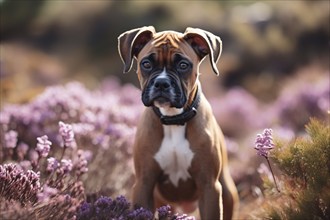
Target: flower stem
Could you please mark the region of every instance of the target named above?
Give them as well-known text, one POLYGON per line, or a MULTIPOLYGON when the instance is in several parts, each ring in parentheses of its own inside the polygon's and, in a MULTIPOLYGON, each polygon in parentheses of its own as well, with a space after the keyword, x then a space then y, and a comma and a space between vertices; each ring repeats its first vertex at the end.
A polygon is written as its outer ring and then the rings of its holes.
POLYGON ((279 193, 280 191, 276 181, 275 176, 274 174, 270 163, 268 157, 265 157, 267 161, 271 172, 273 177, 276 188, 279 193))
POLYGON ((62 155, 61 153, 60 162, 62 160, 66 149, 66 146, 64 144, 63 148, 62 155))

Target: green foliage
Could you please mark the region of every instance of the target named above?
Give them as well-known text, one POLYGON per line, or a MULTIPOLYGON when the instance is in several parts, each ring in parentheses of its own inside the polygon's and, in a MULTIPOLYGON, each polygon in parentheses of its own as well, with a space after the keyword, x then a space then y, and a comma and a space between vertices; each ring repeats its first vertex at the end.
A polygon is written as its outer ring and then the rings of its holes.
POLYGON ((287 144, 277 142, 276 148, 272 153, 271 159, 282 172, 281 179, 281 193, 267 202, 266 213, 263 212, 263 217, 266 214, 268 219, 329 219, 330 213, 330 130, 329 125, 312 118, 306 127, 307 136, 295 140, 287 144))

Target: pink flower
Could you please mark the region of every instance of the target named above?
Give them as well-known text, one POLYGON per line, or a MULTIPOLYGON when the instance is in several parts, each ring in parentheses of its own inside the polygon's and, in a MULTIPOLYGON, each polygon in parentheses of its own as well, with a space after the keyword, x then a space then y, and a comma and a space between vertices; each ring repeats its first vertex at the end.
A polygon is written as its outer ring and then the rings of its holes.
POLYGON ((23 204, 30 202, 35 202, 36 196, 40 189, 40 172, 37 173, 32 170, 23 171, 17 164, 10 163, 8 164, 0 165, 0 196, 8 200, 14 200, 19 201, 23 204))
POLYGON ((48 136, 47 135, 43 135, 45 136, 39 137, 37 139, 38 143, 37 144, 36 150, 42 158, 43 157, 47 157, 50 150, 50 147, 52 144, 53 143, 48 140, 48 136))
POLYGON ((47 163, 48 162, 46 170, 52 172, 56 170, 60 165, 59 162, 53 157, 51 157, 47 159, 47 163))
POLYGON ((69 159, 62 159, 61 162, 61 171, 62 169, 63 173, 67 173, 71 171, 73 167, 72 161, 69 159))
POLYGON ((7 132, 4 137, 5 141, 5 146, 8 148, 15 148, 17 144, 17 137, 18 135, 16 131, 12 130, 11 130, 7 132))
POLYGON ((39 202, 48 202, 50 198, 56 194, 57 194, 58 190, 55 188, 49 187, 48 185, 44 185, 42 191, 42 192, 37 193, 37 197, 39 202))
MULTIPOLYGON (((262 134, 258 134, 255 143, 255 147, 253 147, 257 150, 257 154, 264 157, 267 161, 269 167, 274 180, 275 185, 278 192, 280 192, 271 166, 269 160, 268 155, 270 150, 274 148, 274 146, 272 134, 272 129, 265 129, 262 134)), ((262 168, 257 171, 262 172, 263 172, 262 168)))
POLYGON ((82 150, 78 150, 77 155, 78 153, 78 157, 76 161, 75 162, 76 173, 78 177, 79 176, 83 174, 88 172, 87 164, 89 163, 87 161, 84 154, 86 153, 82 150))
POLYGON ((272 129, 265 129, 262 134, 258 134, 255 143, 255 147, 253 147, 257 150, 257 154, 261 156, 268 157, 269 151, 274 148, 274 145, 272 135, 272 129))
POLYGON ((61 121, 59 123, 59 132, 62 137, 64 143, 64 147, 68 147, 73 148, 75 147, 75 143, 74 134, 72 127, 70 124, 66 124, 61 121))
POLYGON ((19 144, 18 143, 17 150, 18 154, 22 155, 22 157, 26 155, 29 149, 29 147, 26 143, 22 142, 19 144))

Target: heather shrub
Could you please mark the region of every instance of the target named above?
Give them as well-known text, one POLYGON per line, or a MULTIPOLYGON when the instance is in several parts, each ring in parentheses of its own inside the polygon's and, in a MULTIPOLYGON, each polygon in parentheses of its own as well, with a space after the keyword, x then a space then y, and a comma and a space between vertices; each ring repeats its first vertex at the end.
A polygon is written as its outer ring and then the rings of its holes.
MULTIPOLYGON (((97 91, 89 91, 80 83, 70 83, 64 86, 48 87, 44 92, 29 103, 17 105, 7 105, 1 110, 0 119, 0 132, 1 137, 0 148, 0 211, 2 219, 128 219, 141 220, 154 218, 154 213, 146 209, 140 208, 131 210, 129 202, 124 196, 120 196, 113 200, 109 197, 101 196, 95 202, 87 203, 88 199, 96 195, 115 195, 125 194, 132 184, 131 149, 137 118, 141 110, 137 89, 130 86, 120 86, 114 81, 106 81, 97 91)), ((163 207, 159 219, 168 219, 163 216, 173 219, 192 219, 186 215, 170 215, 170 207, 163 207)))
MULTIPOLYGON (((4 219, 27 219, 40 218, 65 219, 74 218, 78 209, 82 219, 97 215, 95 202, 102 197, 124 195, 128 204, 129 193, 133 183, 132 146, 137 120, 144 106, 140 102, 140 92, 132 86, 122 86, 112 80, 106 80, 98 89, 89 90, 79 83, 74 82, 61 86, 47 87, 45 91, 30 102, 23 104, 7 104, 0 111, 0 211, 4 219)), ((227 138, 231 169, 241 194, 251 199, 251 190, 256 182, 254 168, 259 161, 252 163, 247 154, 252 155, 251 150, 239 147, 252 132, 271 123, 281 126, 293 133, 299 131, 301 121, 285 114, 289 108, 295 116, 295 108, 291 107, 289 102, 280 102, 286 97, 281 95, 276 103, 268 104, 271 111, 242 89, 232 88, 221 100, 211 100, 215 114, 226 134, 232 138, 227 138), (253 172, 246 172, 247 165, 253 172)), ((268 142, 270 130, 265 130, 263 136, 260 136, 258 141, 261 145, 257 148, 258 152, 287 173, 278 179, 282 196, 271 194, 278 203, 272 205, 273 209, 281 210, 282 198, 288 199, 290 207, 299 206, 295 198, 306 187, 320 189, 327 177, 318 174, 324 164, 315 164, 311 167, 302 166, 301 162, 309 164, 314 158, 322 158, 314 153, 304 154, 296 147, 291 149, 284 144, 276 143, 273 152, 268 156, 268 150, 273 149, 272 142, 268 142), (298 187, 295 192, 291 186, 297 182, 298 187)), ((299 100, 301 108, 307 108, 307 113, 299 117, 304 120, 308 114, 324 118, 327 101, 329 86, 321 82, 319 89, 308 96, 302 87, 298 86, 290 99, 299 100)), ((161 219, 190 219, 187 215, 172 214, 169 207, 164 207, 154 214, 142 209, 129 210, 118 215, 126 218, 143 219, 145 215, 161 219)), ((269 178, 270 173, 265 166, 258 169, 263 176, 266 189, 274 186, 274 181, 269 178)), ((305 139, 296 139, 296 146, 305 146, 305 139)), ((321 197, 318 204, 326 204, 326 198, 321 197)), ((276 135, 282 127, 272 129, 276 135)), ((303 147, 311 152, 315 148, 303 147)), ((275 215, 284 216, 279 210, 275 215)), ((108 209, 101 213, 108 215, 108 209)), ((317 129, 313 134, 320 134, 317 129)))
MULTIPOLYGON (((35 148, 29 150, 35 155, 28 160, 15 159, 13 152, 20 153, 23 159, 29 146, 25 145, 24 153, 15 146, 10 145, 13 142, 17 143, 17 135, 11 135, 11 139, 5 139, 2 146, 3 155, 6 160, 1 163, 0 168, 0 198, 1 204, 0 209, 3 219, 46 219, 50 218, 55 219, 69 219, 74 217, 77 208, 84 198, 84 188, 81 180, 81 176, 88 171, 86 158, 84 156, 84 151, 77 149, 71 125, 59 122, 59 133, 63 142, 60 148, 62 152, 60 157, 52 157, 49 153, 53 143, 49 141, 47 135, 37 137, 37 143, 35 148), (8 162, 6 163, 2 165, 3 162, 8 162)), ((2 131, 6 130, 4 125, 2 131)))
POLYGON ((100 219, 109 220, 113 219, 120 220, 193 220, 196 218, 188 216, 185 214, 172 214, 169 206, 163 206, 157 209, 154 215, 150 210, 140 207, 141 208, 130 209, 130 204, 127 199, 123 196, 118 196, 115 200, 108 197, 101 196, 94 202, 85 202, 78 208, 77 215, 77 220, 95 220, 100 219))
POLYGON ((43 93, 27 104, 9 104, 4 106, 0 113, 0 175, 0 188, 1 212, 7 219, 31 217, 59 219, 65 219, 73 217, 79 204, 83 201, 87 193, 99 191, 104 191, 110 194, 123 194, 128 186, 132 184, 132 176, 133 168, 127 169, 130 165, 131 153, 131 145, 134 133, 134 126, 141 108, 136 105, 137 90, 129 86, 119 86, 115 81, 105 82, 97 91, 89 91, 80 83, 70 83, 64 86, 48 87, 43 93), (88 175, 82 175, 88 172, 88 175))
POLYGON ((320 77, 316 77, 313 81, 310 79, 304 79, 296 78, 292 83, 288 85, 281 91, 280 95, 277 100, 273 103, 269 113, 268 114, 273 116, 273 121, 279 124, 284 127, 288 127, 295 131, 303 131, 305 126, 308 122, 310 117, 315 117, 323 120, 327 120, 327 112, 329 109, 330 92, 329 77, 329 73, 326 73, 320 77))
POLYGON ((273 162, 274 162, 281 172, 280 179, 280 187, 281 193, 273 193, 270 187, 274 186, 269 182, 269 177, 264 176, 266 188, 268 189, 265 205, 257 213, 254 217, 263 217, 271 219, 327 219, 330 215, 330 190, 330 129, 329 124, 323 123, 315 119, 312 119, 306 126, 307 136, 298 138, 288 143, 284 143, 278 142, 270 157, 273 162))
POLYGON ((260 129, 267 127, 276 127, 288 133, 296 133, 304 131, 304 125, 308 122, 310 117, 315 117, 322 120, 326 120, 329 107, 330 93, 329 76, 329 72, 323 72, 313 77, 309 77, 298 75, 292 78, 290 82, 286 84, 277 92, 279 93, 276 99, 263 103, 246 90, 240 87, 233 87, 220 96, 216 96, 209 98, 214 114, 222 129, 225 135, 240 140, 260 129))
POLYGON ((266 122, 265 121, 266 119, 260 110, 262 107, 256 98, 243 88, 239 87, 234 87, 227 92, 223 96, 209 99, 213 108, 213 112, 225 134, 231 137, 242 137, 252 130, 254 130, 265 126, 266 122), (236 129, 239 127, 241 129, 236 129))
POLYGON ((0 196, 10 201, 13 200, 19 201, 23 206, 29 203, 35 203, 37 200, 37 195, 40 189, 40 172, 36 173, 32 170, 28 170, 24 172, 20 167, 15 164, 5 164, 0 166, 0 196))
MULTIPOLYGON (((82 177, 86 191, 93 192, 103 190, 120 194, 126 193, 122 190, 132 184, 132 175, 133 169, 127 169, 131 164, 131 147, 135 131, 135 126, 138 116, 142 109, 142 105, 138 104, 139 98, 139 92, 132 86, 121 86, 113 80, 104 82, 96 91, 90 91, 81 84, 76 82, 69 83, 63 86, 58 86, 48 87, 45 91, 30 102, 26 104, 11 104, 5 105, 1 112, 0 118, 1 136, 5 141, 1 143, 0 160, 2 162, 14 160, 19 162, 26 161, 33 161, 37 153, 34 147, 36 144, 36 138, 46 134, 49 140, 55 145, 50 149, 50 153, 55 156, 60 157, 62 153, 63 140, 58 131, 58 122, 62 121, 70 124, 75 135, 75 142, 72 147, 77 146, 84 151, 84 155, 89 161, 89 169, 88 176, 82 177)), ((69 158, 73 156, 73 151, 69 150, 66 153, 69 158)))

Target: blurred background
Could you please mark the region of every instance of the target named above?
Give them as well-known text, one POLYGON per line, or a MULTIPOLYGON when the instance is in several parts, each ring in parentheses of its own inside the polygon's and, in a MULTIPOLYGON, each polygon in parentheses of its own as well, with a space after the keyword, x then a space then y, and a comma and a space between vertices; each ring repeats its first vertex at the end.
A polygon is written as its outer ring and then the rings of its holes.
MULTIPOLYGON (((204 92, 213 106, 214 113, 226 137, 231 161, 231 171, 239 190, 242 205, 240 210, 248 214, 249 203, 262 195, 262 184, 256 170, 262 160, 256 157, 253 148, 256 133, 267 127, 273 128, 276 137, 287 140, 304 132, 304 126, 311 116, 329 122, 329 106, 330 84, 329 67, 330 31, 329 27, 330 11, 329 0, 308 1, 162 1, 50 0, 37 1, 11 0, 0 0, 1 13, 0 28, 0 74, 1 110, 9 103, 21 104, 28 103, 50 86, 77 81, 89 90, 97 90, 105 96, 98 95, 98 102, 112 95, 123 96, 125 105, 143 106, 136 98, 140 95, 135 89, 117 89, 123 85, 139 86, 134 69, 128 74, 122 74, 123 66, 117 51, 117 37, 125 31, 142 26, 153 25, 157 31, 170 30, 184 32, 187 27, 197 27, 211 32, 221 37, 223 44, 223 52, 217 65, 221 74, 216 78, 206 58, 201 67, 201 79, 204 92), (105 85, 117 88, 105 91, 100 88, 105 85)), ((132 184, 132 173, 129 172, 126 184, 115 183, 118 179, 118 175, 106 184, 112 191, 106 194, 111 196, 119 192, 125 194, 132 184)), ((86 178, 86 193, 105 190, 103 180, 97 185, 86 178)), ((101 165, 94 161, 95 170, 91 164, 89 175, 103 178, 101 174, 95 174, 101 165)), ((90 95, 86 90, 70 85, 66 91, 69 95, 74 90, 90 95)), ((51 92, 44 96, 45 102, 49 99, 51 92)), ((136 123, 135 119, 128 125, 134 127, 136 123)), ((74 92, 74 99, 79 96, 79 92, 74 92)), ((98 112, 88 112, 98 117, 98 112)), ((141 108, 139 110, 134 117, 138 117, 141 108)), ((105 111, 109 106, 103 106, 105 111)), ((76 118, 70 121, 75 123, 76 118)))
POLYGON ((126 30, 152 24, 158 31, 169 30, 184 31, 186 27, 199 27, 220 36, 223 42, 223 52, 218 65, 222 75, 216 79, 206 61, 202 68, 202 80, 211 85, 204 86, 207 94, 213 95, 212 90, 226 89, 235 86, 241 86, 263 101, 269 102, 278 96, 280 89, 284 82, 305 70, 307 77, 315 78, 319 74, 328 74, 329 66, 329 1, 190 1, 107 1, 99 0, 91 1, 77 0, 69 1, 55 0, 30 1, 12 0, 1 0, 1 42, 1 102, 20 102, 28 100, 41 91, 44 86, 70 80, 78 80, 90 87, 94 87, 106 77, 117 77, 122 82, 130 82, 137 85, 135 73, 122 75, 122 64, 117 51, 117 37, 126 30))

